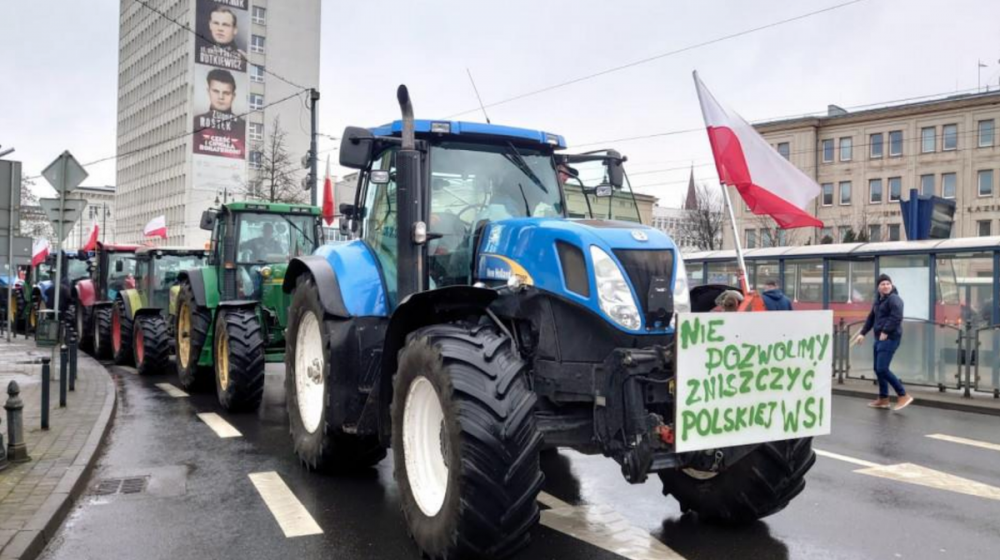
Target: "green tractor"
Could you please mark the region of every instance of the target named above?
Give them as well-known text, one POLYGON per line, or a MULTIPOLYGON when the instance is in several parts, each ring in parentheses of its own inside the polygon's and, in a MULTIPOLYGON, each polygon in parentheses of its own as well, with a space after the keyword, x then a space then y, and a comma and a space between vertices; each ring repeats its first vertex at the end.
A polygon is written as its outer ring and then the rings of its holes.
POLYGON ((135 252, 135 288, 124 290, 118 293, 112 310, 111 329, 112 348, 114 361, 121 365, 135 365, 140 375, 166 373, 169 368, 169 358, 173 334, 173 322, 168 319, 175 311, 170 306, 171 295, 178 292, 177 282, 181 272, 203 266, 209 251, 197 248, 175 247, 144 247, 135 252))
POLYGON ((188 389, 207 382, 210 371, 214 371, 216 391, 222 408, 232 411, 257 409, 263 393, 265 362, 284 362, 286 315, 291 296, 282 289, 288 262, 293 258, 309 255, 317 248, 321 234, 319 209, 313 206, 277 203, 239 202, 204 212, 200 227, 213 232, 207 266, 180 272, 179 287, 170 307, 176 309, 175 338, 176 368, 181 385, 188 389))

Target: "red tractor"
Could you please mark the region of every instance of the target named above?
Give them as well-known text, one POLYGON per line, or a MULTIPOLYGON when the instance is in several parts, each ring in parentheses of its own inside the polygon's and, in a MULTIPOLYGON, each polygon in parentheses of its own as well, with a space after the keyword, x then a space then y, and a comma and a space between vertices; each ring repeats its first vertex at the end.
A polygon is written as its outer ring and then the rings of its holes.
POLYGON ((79 338, 80 347, 91 352, 94 357, 101 359, 112 358, 111 332, 112 328, 112 313, 115 300, 120 291, 135 288, 135 251, 141 246, 98 243, 95 255, 90 264, 90 278, 82 280, 76 283, 67 313, 67 323, 73 326, 79 338))

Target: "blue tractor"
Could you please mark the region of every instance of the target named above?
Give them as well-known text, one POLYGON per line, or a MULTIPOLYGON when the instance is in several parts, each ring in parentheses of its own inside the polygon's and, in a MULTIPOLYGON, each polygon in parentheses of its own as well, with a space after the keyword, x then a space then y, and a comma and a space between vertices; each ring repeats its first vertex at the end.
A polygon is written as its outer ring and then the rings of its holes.
POLYGON ((404 119, 373 129, 347 127, 340 148, 340 165, 361 171, 355 203, 341 205, 342 227, 356 239, 319 248, 314 255, 291 260, 283 286, 292 295, 286 337, 286 399, 295 453, 311 468, 342 470, 374 466, 391 448, 403 515, 421 552, 431 558, 505 557, 523 546, 540 515, 536 500, 543 481, 539 458, 543 448, 566 447, 615 459, 627 481, 638 484, 655 472, 684 510, 697 512, 702 519, 729 523, 750 522, 782 509, 804 486, 803 476, 815 459, 808 439, 679 454, 673 448, 674 313, 691 307, 683 262, 676 246, 663 232, 641 225, 618 152, 563 155, 564 138, 550 133, 468 122, 414 120, 406 87, 397 92, 404 119))

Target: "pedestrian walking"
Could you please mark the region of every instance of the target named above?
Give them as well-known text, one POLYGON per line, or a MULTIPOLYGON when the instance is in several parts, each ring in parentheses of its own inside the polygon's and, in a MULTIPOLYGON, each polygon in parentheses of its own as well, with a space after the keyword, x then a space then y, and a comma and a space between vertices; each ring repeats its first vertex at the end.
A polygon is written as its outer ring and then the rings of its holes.
POLYGON ((768 311, 789 311, 793 310, 791 301, 782 291, 778 286, 776 280, 768 280, 765 284, 765 289, 762 293, 763 300, 765 307, 768 311))
POLYGON ((895 410, 901 410, 913 402, 913 397, 907 394, 903 385, 890 369, 892 359, 901 342, 904 304, 889 276, 882 273, 878 279, 878 295, 863 327, 854 340, 854 344, 860 344, 869 331, 874 331, 875 343, 875 355, 874 368, 878 380, 879 394, 876 400, 867 404, 872 408, 891 409, 888 391, 890 384, 898 396, 895 410))

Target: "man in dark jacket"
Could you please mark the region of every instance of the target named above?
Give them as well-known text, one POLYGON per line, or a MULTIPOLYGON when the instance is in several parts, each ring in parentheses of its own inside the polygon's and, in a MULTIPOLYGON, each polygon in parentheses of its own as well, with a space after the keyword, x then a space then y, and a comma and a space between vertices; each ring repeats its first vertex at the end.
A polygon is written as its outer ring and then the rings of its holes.
POLYGON ((899 379, 889 369, 892 358, 901 341, 904 304, 888 275, 883 274, 878 277, 878 295, 864 326, 855 339, 855 344, 860 344, 868 332, 874 330, 875 342, 875 361, 874 365, 879 387, 879 395, 877 400, 867 403, 871 408, 890 409, 888 388, 890 384, 898 396, 896 410, 901 410, 913 402, 913 397, 908 395, 899 379))
POLYGON ((793 310, 792 304, 790 300, 777 286, 777 281, 770 280, 765 283, 765 290, 762 294, 765 306, 768 311, 789 311, 793 310))

